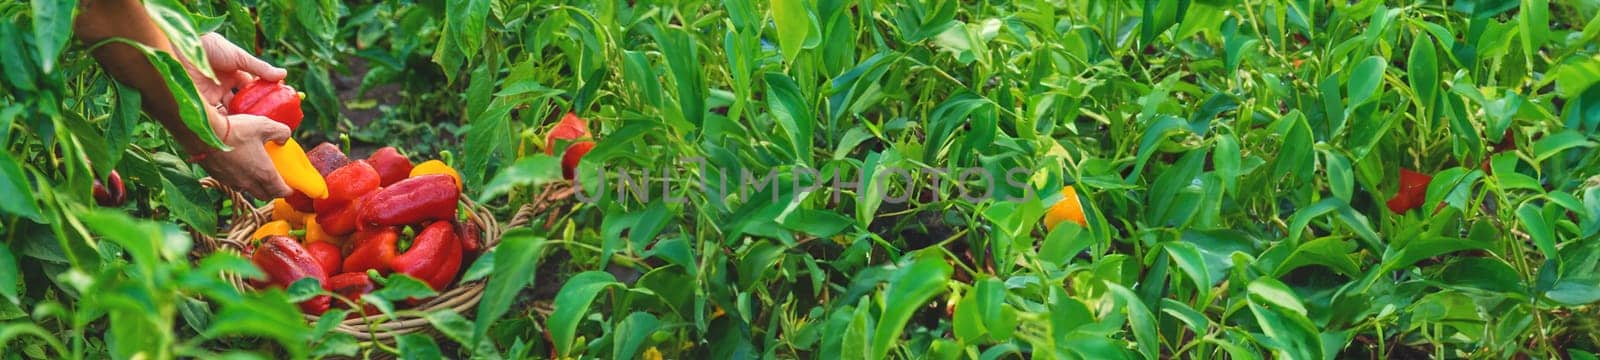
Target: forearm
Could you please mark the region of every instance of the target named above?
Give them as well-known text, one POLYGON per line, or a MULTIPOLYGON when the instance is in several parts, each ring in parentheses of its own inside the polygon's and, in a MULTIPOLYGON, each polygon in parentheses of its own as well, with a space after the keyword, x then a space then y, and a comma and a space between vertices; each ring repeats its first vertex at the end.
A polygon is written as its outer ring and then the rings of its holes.
MULTIPOLYGON (((174 140, 189 153, 196 154, 212 149, 183 124, 176 101, 161 74, 139 49, 127 44, 113 42, 96 48, 92 53, 105 71, 118 81, 141 92, 143 109, 165 127, 172 135, 174 140)), ((87 44, 93 44, 109 38, 124 38, 144 45, 156 51, 174 53, 171 43, 148 15, 141 2, 137 0, 89 0, 84 3, 74 23, 74 33, 79 40, 87 44)), ((223 118, 214 107, 204 106, 208 120, 223 118)))

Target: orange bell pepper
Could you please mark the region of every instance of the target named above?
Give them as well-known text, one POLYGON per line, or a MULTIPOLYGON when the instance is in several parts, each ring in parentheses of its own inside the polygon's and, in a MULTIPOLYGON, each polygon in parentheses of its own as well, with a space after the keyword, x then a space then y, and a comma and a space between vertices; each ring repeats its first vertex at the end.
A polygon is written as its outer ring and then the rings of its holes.
POLYGON ((292 229, 289 223, 283 220, 275 220, 262 225, 250 236, 251 240, 259 240, 269 236, 277 235, 284 236, 289 236, 292 229))
POLYGON ((435 174, 444 174, 453 178, 457 187, 458 191, 462 190, 462 181, 458 172, 450 166, 439 160, 428 160, 413 167, 408 177, 413 178, 424 175, 435 174))
POLYGON ((1078 224, 1081 226, 1087 226, 1087 223, 1082 205, 1073 186, 1068 185, 1064 187, 1061 193, 1063 197, 1060 201, 1050 207, 1045 214, 1043 221, 1047 230, 1052 229, 1060 223, 1066 221, 1070 221, 1078 224))
POLYGON ((324 179, 311 163, 304 150, 294 139, 290 138, 282 144, 268 141, 265 145, 265 150, 282 178, 288 186, 305 194, 313 199, 326 199, 329 195, 328 187, 324 179))
POLYGON ((316 214, 307 214, 303 220, 306 225, 305 230, 305 243, 323 242, 327 242, 342 247, 345 238, 332 235, 325 231, 321 225, 316 220, 316 214))
POLYGON ((301 229, 305 227, 304 219, 306 214, 297 210, 292 206, 283 198, 277 198, 272 201, 273 206, 272 215, 272 220, 287 222, 294 229, 301 229))

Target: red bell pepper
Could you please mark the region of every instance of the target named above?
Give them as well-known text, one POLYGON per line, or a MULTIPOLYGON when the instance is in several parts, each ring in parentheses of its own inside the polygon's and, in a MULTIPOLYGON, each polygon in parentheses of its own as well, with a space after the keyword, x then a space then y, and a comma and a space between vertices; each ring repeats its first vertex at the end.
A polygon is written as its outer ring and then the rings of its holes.
POLYGON ((320 213, 333 212, 349 204, 353 201, 378 189, 380 182, 379 173, 365 162, 357 161, 348 164, 333 171, 326 176, 329 192, 329 196, 325 199, 316 199, 313 203, 315 212, 320 213))
POLYGON ((326 233, 332 236, 344 236, 358 231, 362 226, 360 219, 361 210, 364 204, 374 197, 377 191, 369 191, 364 195, 349 203, 334 209, 316 214, 316 219, 326 233))
POLYGON ((595 143, 591 141, 582 141, 571 145, 565 150, 562 160, 562 168, 564 177, 569 180, 573 180, 576 174, 576 169, 582 157, 595 147, 595 143))
POLYGON ((347 272, 364 272, 368 270, 375 270, 383 274, 388 274, 391 270, 389 262, 396 256, 399 232, 396 228, 390 227, 370 229, 359 232, 355 235, 355 248, 344 261, 342 269, 347 272))
MULTIPOLYGON (((264 240, 260 246, 252 255, 252 260, 267 276, 269 286, 278 287, 286 287, 298 280, 309 277, 315 278, 322 283, 327 283, 327 274, 315 258, 291 236, 270 236, 264 240)), ((326 296, 318 296, 299 304, 302 311, 311 314, 320 314, 328 309, 331 300, 326 296)))
POLYGON ((337 245, 327 241, 318 241, 309 243, 304 246, 306 249, 327 274, 339 273, 342 261, 342 256, 340 248, 337 245))
MULTIPOLYGON (((371 292, 376 288, 368 275, 364 272, 348 272, 331 277, 324 289, 335 293, 358 304, 366 304, 361 300, 361 296, 371 292)), ((365 305, 361 313, 370 315, 377 312, 376 308, 370 305, 365 305)), ((342 308, 348 308, 348 304, 341 301, 336 304, 342 308)))
POLYGON ((333 143, 323 142, 306 152, 307 157, 320 174, 331 180, 330 173, 351 163, 350 159, 333 143))
POLYGON ((412 170, 413 165, 405 156, 401 154, 393 147, 385 147, 379 149, 369 156, 365 161, 377 171, 381 179, 381 185, 386 187, 396 182, 406 179, 412 170))
POLYGON ((470 221, 453 222, 457 238, 459 239, 462 249, 462 264, 470 264, 477 260, 478 256, 481 255, 485 247, 481 229, 477 224, 470 221))
POLYGON ((92 194, 98 205, 105 207, 114 207, 121 206, 126 201, 126 189, 121 177, 116 170, 110 170, 107 180, 103 183, 98 179, 93 182, 92 194))
POLYGON ((1395 196, 1387 201, 1387 205, 1391 211, 1397 214, 1403 214, 1408 211, 1419 207, 1424 203, 1427 189, 1432 177, 1429 175, 1415 172, 1408 169, 1401 169, 1400 174, 1400 186, 1395 196))
POLYGON ((361 221, 366 224, 381 226, 393 226, 419 224, 428 221, 451 220, 456 218, 460 194, 454 179, 448 175, 432 174, 408 178, 376 192, 371 199, 362 204, 361 221))
POLYGON ((555 149, 566 149, 570 142, 591 136, 586 121, 580 118, 574 113, 568 111, 547 136, 545 143, 545 151, 547 155, 554 156, 555 149))
POLYGON ((477 224, 470 221, 452 221, 457 232, 457 236, 461 241, 463 251, 469 254, 475 254, 481 252, 484 246, 481 229, 477 224))
POLYGON ((313 213, 315 212, 313 200, 307 195, 297 190, 292 192, 289 196, 284 197, 285 202, 298 212, 305 213, 313 213))
POLYGON ((257 81, 241 88, 229 102, 228 109, 230 113, 241 114, 249 114, 263 116, 284 124, 289 127, 291 131, 298 127, 304 117, 301 107, 301 97, 295 89, 280 82, 257 81))
POLYGON ((430 224, 418 234, 411 248, 390 260, 390 266, 395 272, 402 273, 426 282, 436 291, 444 291, 460 270, 462 253, 461 244, 451 223, 446 221, 437 221, 430 224))

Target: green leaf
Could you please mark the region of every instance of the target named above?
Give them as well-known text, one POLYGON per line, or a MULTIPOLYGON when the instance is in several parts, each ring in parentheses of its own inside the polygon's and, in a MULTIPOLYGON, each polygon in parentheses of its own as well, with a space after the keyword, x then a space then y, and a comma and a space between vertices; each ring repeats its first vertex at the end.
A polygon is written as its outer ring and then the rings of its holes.
POLYGON ((1549 221, 1544 217, 1542 209, 1531 202, 1525 202, 1516 209, 1517 218, 1522 224, 1534 244, 1543 254, 1547 260, 1559 263, 1561 258, 1556 247, 1555 233, 1549 221))
POLYGON ((620 359, 628 359, 635 358, 638 354, 640 346, 646 342, 654 331, 659 327, 659 321, 655 316, 645 312, 633 312, 617 325, 611 335, 617 337, 613 339, 614 348, 610 357, 620 359))
POLYGON ((492 275, 485 286, 483 295, 478 305, 472 343, 482 343, 491 325, 509 310, 518 293, 534 279, 546 240, 534 234, 530 228, 513 228, 502 234, 501 241, 493 250, 494 267, 492 275))
POLYGON ((495 248, 491 248, 481 255, 474 261, 469 266, 466 270, 462 272, 461 283, 465 283, 475 281, 487 277, 494 269, 494 260, 495 248))
POLYGON ((1156 319, 1149 309, 1132 290, 1119 284, 1108 281, 1105 284, 1116 301, 1117 306, 1126 314, 1131 329, 1139 352, 1147 358, 1156 358, 1159 350, 1159 338, 1156 319))
POLYGON ((443 355, 438 347, 437 343, 431 337, 424 334, 416 333, 409 333, 398 336, 396 340, 401 359, 442 359, 443 355))
POLYGON ((1017 316, 1012 308, 1006 302, 1007 291, 1004 284, 996 278, 987 278, 976 283, 972 296, 976 300, 974 304, 984 322, 984 327, 989 330, 989 335, 996 341, 1010 341, 1017 326, 1017 316))
POLYGON ((1080 252, 1094 244, 1094 237, 1077 223, 1065 220, 1049 231, 1040 247, 1038 253, 1041 260, 1053 263, 1059 266, 1065 266, 1080 252))
POLYGON ((78 5, 76 0, 55 0, 53 1, 35 1, 31 2, 33 13, 32 25, 34 32, 34 41, 42 70, 45 74, 53 72, 58 58, 72 33, 72 25, 74 18, 74 11, 78 5))
POLYGON ((870 356, 873 352, 869 344, 873 339, 874 334, 869 329, 873 327, 873 323, 870 317, 870 306, 868 297, 861 297, 856 305, 844 332, 841 348, 841 354, 847 359, 863 359, 876 360, 870 356))
POLYGON ((1131 183, 1143 174, 1143 170, 1148 160, 1159 148, 1160 144, 1173 135, 1187 132, 1186 124, 1182 118, 1172 116, 1160 115, 1155 123, 1145 130, 1140 140, 1137 157, 1133 171, 1127 175, 1124 182, 1131 183))
POLYGON ((19 292, 21 283, 21 270, 16 258, 6 243, 0 243, 0 295, 12 305, 16 305, 20 304, 19 292))
POLYGON ((693 36, 681 27, 664 27, 653 33, 667 64, 669 73, 676 85, 677 92, 675 97, 678 101, 678 118, 697 128, 702 124, 704 115, 707 109, 705 102, 707 90, 698 52, 693 36))
POLYGON ((809 106, 812 102, 807 100, 795 80, 782 73, 770 72, 765 74, 764 78, 768 88, 768 104, 779 128, 787 134, 789 149, 797 164, 810 164, 814 147, 812 143, 813 137, 813 125, 817 119, 809 106))
POLYGON ((364 298, 369 297, 391 301, 399 301, 411 298, 426 298, 439 294, 431 288, 428 284, 405 274, 396 273, 388 276, 383 287, 364 296, 364 298))
POLYGON ((1210 321, 1201 313, 1188 305, 1169 298, 1164 298, 1162 301, 1161 311, 1184 323, 1190 330, 1198 332, 1206 332, 1210 325, 1210 321))
POLYGON ((1297 211, 1291 218, 1288 240, 1291 244, 1298 244, 1306 226, 1314 219, 1330 212, 1337 211, 1341 221, 1363 239, 1367 241, 1369 246, 1374 249, 1384 248, 1379 244, 1379 236, 1372 228, 1370 223, 1365 216, 1351 208, 1348 204, 1337 198, 1327 198, 1319 202, 1297 211))
POLYGON ((483 186, 483 190, 477 197, 478 202, 485 203, 497 197, 507 193, 512 189, 519 186, 535 186, 562 180, 560 162, 556 158, 540 154, 536 154, 531 156, 518 159, 516 163, 498 172, 493 179, 483 186))
POLYGON ((1190 0, 1143 0, 1141 24, 1141 45, 1151 45, 1159 35, 1180 22, 1188 11, 1190 0))
POLYGON ((871 341, 870 359, 882 359, 886 357, 893 343, 898 340, 907 322, 915 311, 935 296, 944 291, 953 269, 939 252, 926 251, 917 253, 906 259, 907 263, 897 270, 890 277, 888 285, 883 294, 883 311, 878 319, 871 341))
POLYGON ((1418 33, 1409 52, 1407 63, 1407 78, 1412 89, 1416 95, 1415 102, 1418 107, 1423 109, 1430 108, 1434 103, 1440 88, 1438 62, 1434 41, 1431 37, 1418 33))
POLYGON ((16 160, 12 158, 9 151, 0 152, 0 211, 27 218, 37 223, 44 222, 41 209, 33 196, 34 192, 27 175, 16 160))
POLYGON ((795 58, 813 29, 812 18, 804 0, 771 0, 770 4, 779 44, 786 63, 793 64, 795 58))
POLYGON ((1279 121, 1289 121, 1287 132, 1283 134, 1284 140, 1277 156, 1274 160, 1274 167, 1273 178, 1279 178, 1291 174, 1302 181, 1310 179, 1314 172, 1313 139, 1311 129, 1304 116, 1296 111, 1279 121))
POLYGON ((557 294, 554 303, 554 311, 547 321, 547 327, 559 355, 566 356, 572 354, 577 329, 595 298, 601 291, 615 287, 624 287, 610 273, 602 271, 587 271, 569 278, 557 294))
POLYGON ((778 216, 777 222, 787 228, 803 232, 821 238, 826 238, 838 234, 853 224, 853 220, 834 211, 798 208, 778 216))
POLYGON ((504 96, 495 99, 482 115, 470 121, 465 140, 464 164, 459 167, 466 189, 478 188, 488 174, 488 169, 510 159, 512 143, 514 136, 509 118, 512 109, 520 106, 522 102, 510 100, 504 96))
POLYGON ((1195 285, 1202 297, 1209 298, 1209 288, 1215 284, 1210 277, 1210 273, 1200 252, 1194 244, 1185 242, 1170 242, 1162 244, 1163 248, 1185 274, 1195 285))
POLYGON ((188 10, 183 4, 173 0, 150 0, 143 2, 147 12, 154 23, 158 25, 176 50, 208 79, 201 81, 209 81, 218 78, 211 66, 201 40, 202 33, 194 24, 195 15, 188 10))
POLYGON ((1316 328, 1306 316, 1306 309, 1297 295, 1285 285, 1275 279, 1263 277, 1255 280, 1248 285, 1249 297, 1249 307, 1258 324, 1266 335, 1278 344, 1272 348, 1284 358, 1303 359, 1321 359, 1323 351, 1322 340, 1316 328))
POLYGON ((1571 130, 1563 130, 1563 131, 1547 136, 1537 141, 1533 145, 1532 150, 1535 157, 1535 161, 1541 163, 1545 160, 1556 155, 1565 150, 1577 147, 1591 147, 1596 146, 1594 142, 1590 141, 1581 133, 1571 130))
POLYGON ((954 313, 951 320, 953 333, 957 339, 966 344, 977 344, 984 340, 988 330, 984 323, 982 313, 977 304, 977 296, 970 295, 962 297, 956 305, 954 313))
POLYGON ((1329 237, 1325 237, 1300 244, 1278 267, 1274 274, 1276 276, 1281 276, 1300 267, 1308 265, 1319 265, 1326 266, 1344 275, 1352 277, 1358 276, 1360 271, 1359 266, 1350 254, 1356 249, 1355 244, 1344 239, 1329 237))
POLYGON ((305 301, 317 296, 323 291, 321 281, 313 277, 306 277, 297 280, 290 284, 285 290, 286 294, 289 296, 289 300, 293 302, 300 302, 305 301))
POLYGON ((1528 63, 1533 63, 1538 60, 1537 54, 1544 43, 1547 34, 1551 29, 1549 15, 1549 0, 1522 0, 1520 10, 1517 17, 1518 23, 1518 32, 1521 37, 1525 58, 1528 63))
POLYGON ((1383 77, 1387 64, 1384 58, 1380 56, 1371 56, 1358 63, 1351 73, 1346 89, 1348 98, 1347 109, 1353 109, 1362 105, 1368 100, 1377 95, 1383 82, 1383 77))
POLYGON ((448 29, 447 33, 454 38, 456 44, 460 46, 460 52, 470 58, 476 56, 483 45, 491 1, 487 0, 467 0, 463 1, 452 1, 446 8, 446 19, 445 24, 448 29))
POLYGON ((170 210, 173 216, 197 230, 209 232, 217 228, 217 214, 215 210, 219 204, 214 193, 203 188, 194 179, 180 178, 175 179, 171 173, 162 178, 163 191, 166 208, 170 210))
POLYGON ((1554 287, 1545 293, 1545 296, 1558 303, 1569 306, 1581 306, 1591 304, 1600 300, 1600 288, 1592 278, 1587 279, 1564 279, 1556 283, 1554 287))
POLYGON ((248 300, 222 304, 222 309, 211 321, 212 326, 204 332, 203 336, 212 337, 227 335, 252 335, 270 337, 286 349, 290 358, 304 358, 306 353, 307 336, 311 331, 298 309, 287 299, 281 291, 270 290, 256 293, 248 300))

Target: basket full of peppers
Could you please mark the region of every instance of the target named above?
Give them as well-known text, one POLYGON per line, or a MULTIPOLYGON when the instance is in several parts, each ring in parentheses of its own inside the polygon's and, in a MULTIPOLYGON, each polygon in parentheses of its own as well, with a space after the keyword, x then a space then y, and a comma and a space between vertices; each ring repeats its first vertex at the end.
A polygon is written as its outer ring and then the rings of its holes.
MULTIPOLYGON (((418 315, 445 308, 464 314, 476 305, 483 289, 483 280, 461 281, 461 275, 479 255, 498 243, 499 229, 491 213, 462 195, 463 185, 458 173, 443 161, 431 160, 416 164, 393 147, 382 148, 363 159, 351 159, 338 146, 325 142, 306 152, 291 138, 282 144, 268 143, 266 151, 293 194, 252 209, 245 197, 208 178, 202 183, 221 190, 233 199, 236 215, 223 239, 201 236, 202 251, 234 251, 251 260, 266 276, 247 279, 226 274, 242 290, 288 287, 309 277, 317 280, 325 294, 297 303, 302 313, 313 322, 333 307, 350 310, 335 330, 363 339, 390 343, 400 334, 425 330, 429 323, 418 315), (423 311, 393 313, 390 318, 382 315, 362 297, 392 281, 401 274, 426 284, 438 294, 428 298, 412 298, 390 304, 396 308, 406 307, 423 311)), ((298 105, 303 96, 282 83, 257 83, 240 90, 229 105, 229 112, 262 115, 294 128, 302 120, 298 105)))

